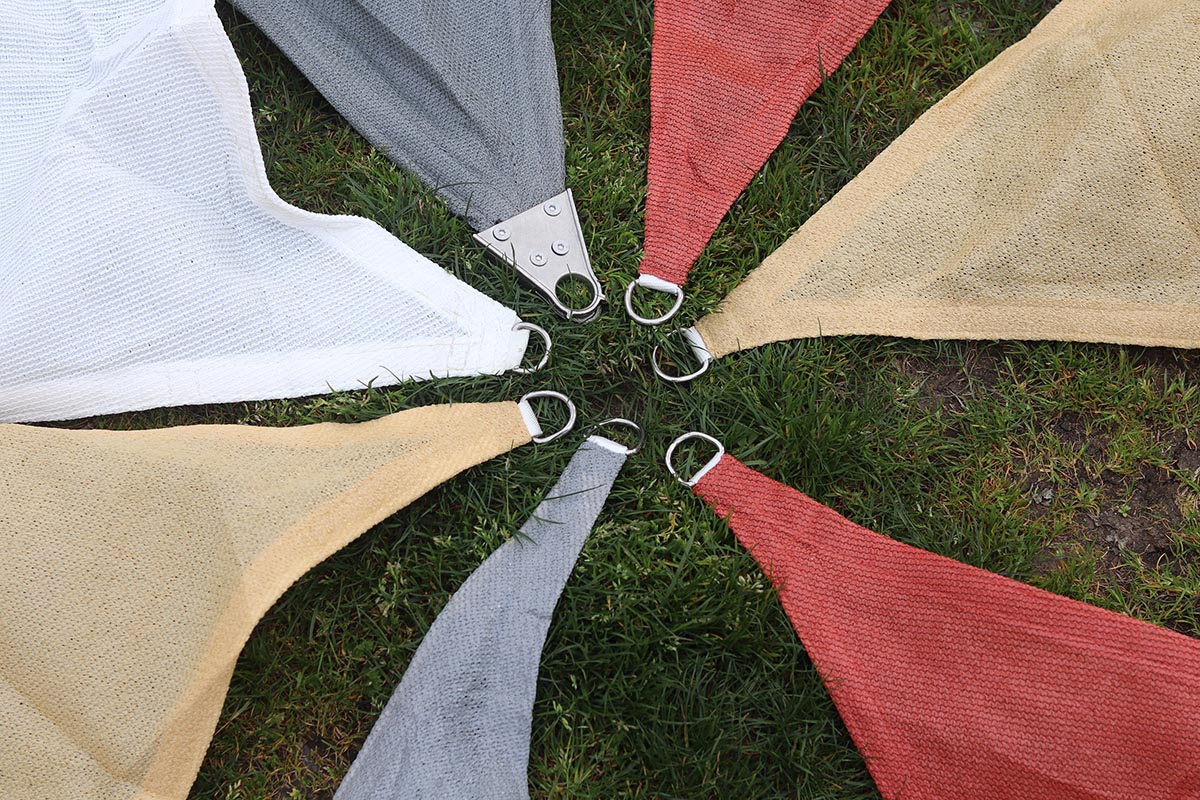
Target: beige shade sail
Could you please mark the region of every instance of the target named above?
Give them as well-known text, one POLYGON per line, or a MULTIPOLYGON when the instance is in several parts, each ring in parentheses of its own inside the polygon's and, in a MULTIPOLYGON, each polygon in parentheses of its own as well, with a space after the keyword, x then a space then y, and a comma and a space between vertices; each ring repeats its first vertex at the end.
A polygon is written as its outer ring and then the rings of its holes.
POLYGON ((1064 0, 1022 41, 1011 47, 927 112, 804 225, 696 328, 712 358, 774 341, 823 335, 872 334, 915 338, 1064 340, 1200 348, 1200 29, 1200 4, 1192 0, 1064 0))
POLYGON ((359 424, 322 424, 284 429, 223 425, 130 432, 63 430, 0 424, 0 538, 5 562, 0 585, 0 796, 7 800, 184 800, 215 728, 236 660, 253 627, 285 590, 310 568, 380 521, 453 475, 531 440, 527 406, 508 402, 424 407, 359 424))

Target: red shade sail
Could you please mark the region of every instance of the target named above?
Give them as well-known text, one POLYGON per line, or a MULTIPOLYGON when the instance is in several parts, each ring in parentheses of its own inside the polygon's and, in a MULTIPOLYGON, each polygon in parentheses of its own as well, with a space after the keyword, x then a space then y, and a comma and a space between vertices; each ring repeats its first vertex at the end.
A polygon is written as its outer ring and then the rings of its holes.
POLYGON ((998 798, 1017 800, 1180 800, 1200 798, 1200 642, 1153 625, 1069 599, 902 544, 861 527, 798 492, 724 455, 695 485, 693 490, 723 517, 778 589, 784 609, 821 675, 883 796, 889 800, 954 800, 998 798))
POLYGON ((647 204, 645 214, 645 255, 639 272, 680 286, 726 211, 784 137, 799 107, 820 84, 823 76, 837 67, 887 5, 887 0, 769 0, 745 4, 734 0, 655 0, 651 79, 651 129, 647 204))

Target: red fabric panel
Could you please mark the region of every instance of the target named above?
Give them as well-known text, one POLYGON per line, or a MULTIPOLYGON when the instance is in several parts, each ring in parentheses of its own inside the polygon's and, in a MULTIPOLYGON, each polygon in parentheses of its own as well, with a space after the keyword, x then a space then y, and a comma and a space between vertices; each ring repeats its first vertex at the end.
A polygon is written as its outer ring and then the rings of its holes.
POLYGON ((733 0, 655 0, 651 74, 651 127, 645 231, 645 255, 639 271, 680 285, 728 209, 784 137, 800 106, 821 83, 822 72, 833 72, 886 6, 889 0, 760 0, 756 3, 733 0))
POLYGON ((883 796, 889 800, 1117 800, 1193 800, 1200 797, 1200 641, 1147 623, 1081 603, 902 544, 861 527, 801 494, 725 456, 694 488, 723 517, 778 588, 782 604, 837 705, 883 796))

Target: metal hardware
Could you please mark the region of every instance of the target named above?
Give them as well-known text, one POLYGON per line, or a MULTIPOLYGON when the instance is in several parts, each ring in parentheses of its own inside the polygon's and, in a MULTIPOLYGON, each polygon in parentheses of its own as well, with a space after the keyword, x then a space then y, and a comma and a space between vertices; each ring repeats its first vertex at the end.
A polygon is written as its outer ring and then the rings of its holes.
POLYGON ((669 320, 679 311, 684 299, 684 294, 681 287, 652 275, 641 275, 629 284, 626 290, 624 300, 628 315, 635 321, 644 325, 657 325, 669 320), (676 298, 670 309, 663 315, 651 318, 643 317, 634 310, 632 303, 632 295, 635 287, 642 287, 672 295, 676 298))
POLYGON ((573 321, 588 322, 597 317, 604 298, 603 290, 592 268, 580 226, 571 190, 567 189, 561 194, 475 235, 475 239, 491 253, 517 270, 524 280, 545 297, 561 316, 573 321), (562 281, 573 276, 587 282, 593 296, 582 308, 572 308, 558 299, 557 288, 562 281))
POLYGON ((651 366, 656 375, 662 379, 674 383, 686 383, 698 377, 706 372, 713 359, 697 329, 693 326, 682 330, 684 335, 700 365, 696 370, 690 373, 681 375, 670 375, 663 371, 659 365, 660 346, 656 345, 652 351, 651 366))
POLYGON ((692 431, 677 437, 669 446, 665 456, 665 463, 670 474, 683 484, 690 487, 695 485, 700 479, 718 463, 725 453, 724 447, 719 440, 707 434, 696 431, 692 431), (672 458, 677 447, 681 444, 692 439, 701 439, 715 445, 718 451, 708 462, 689 479, 684 479, 677 474, 672 462, 672 458))
POLYGON ((522 397, 518 404, 522 414, 530 430, 533 442, 540 444, 552 441, 566 434, 573 428, 577 418, 577 412, 575 406, 566 395, 552 390, 540 390, 528 393, 522 397), (563 428, 553 434, 543 435, 542 428, 531 405, 530 401, 539 398, 550 398, 559 400, 567 406, 569 417, 563 428))
POLYGON ((552 346, 552 342, 548 333, 544 328, 532 323, 522 321, 513 325, 512 330, 527 330, 538 334, 543 339, 545 346, 545 351, 541 359, 536 366, 529 368, 524 368, 518 367, 511 370, 516 374, 531 374, 540 370, 548 363, 552 346))
POLYGON ((639 425, 632 421, 624 418, 609 418, 593 426, 590 430, 593 431, 603 427, 612 425, 628 427, 635 431, 637 435, 637 442, 634 447, 629 448, 614 442, 615 445, 623 450, 625 455, 633 455, 640 451, 644 444, 645 440, 645 432, 639 425))

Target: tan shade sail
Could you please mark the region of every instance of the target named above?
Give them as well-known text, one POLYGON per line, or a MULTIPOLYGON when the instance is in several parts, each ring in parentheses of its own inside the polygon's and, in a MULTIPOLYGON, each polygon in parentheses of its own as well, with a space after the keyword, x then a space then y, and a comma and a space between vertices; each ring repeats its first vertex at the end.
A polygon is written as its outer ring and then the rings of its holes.
POLYGON ((774 253, 697 328, 713 357, 775 341, 822 335, 865 334, 944 339, 1048 339, 1200 348, 1200 21, 1200 5, 1192 0, 1064 0, 1027 38, 1004 52, 923 116, 774 253))
POLYGON ((378 522, 458 472, 527 442, 532 437, 517 403, 423 407, 362 424, 325 424, 283 429, 236 426, 196 426, 138 432, 76 431, 0 425, 0 540, 5 562, 0 581, 0 796, 8 800, 181 800, 186 797, 215 726, 236 660, 253 627, 285 590, 306 571, 378 522))

